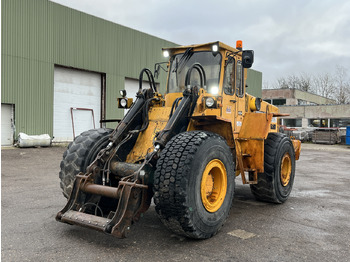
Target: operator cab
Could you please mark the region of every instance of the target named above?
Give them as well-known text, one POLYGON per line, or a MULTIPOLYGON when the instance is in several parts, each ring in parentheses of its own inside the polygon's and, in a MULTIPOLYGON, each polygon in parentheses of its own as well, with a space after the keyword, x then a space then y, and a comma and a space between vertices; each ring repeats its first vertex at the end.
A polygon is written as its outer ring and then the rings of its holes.
MULTIPOLYGON (((205 86, 200 86, 200 72, 195 71, 191 74, 190 83, 191 86, 195 86, 202 87, 207 93, 215 96, 222 93, 222 86, 227 89, 234 79, 232 79, 232 63, 235 59, 233 58, 237 55, 241 56, 240 63, 243 68, 251 68, 253 61, 253 51, 249 50, 242 51, 241 44, 235 49, 220 42, 215 42, 202 45, 183 46, 167 49, 163 49, 163 53, 165 57, 170 56, 167 89, 167 93, 182 93, 185 89, 185 81, 188 70, 195 64, 199 64, 204 70, 206 81, 205 86), (221 81, 221 75, 225 75, 223 81, 221 81), (225 74, 222 74, 222 70, 224 70, 225 74)), ((230 91, 226 89, 225 93, 230 93, 230 91)))

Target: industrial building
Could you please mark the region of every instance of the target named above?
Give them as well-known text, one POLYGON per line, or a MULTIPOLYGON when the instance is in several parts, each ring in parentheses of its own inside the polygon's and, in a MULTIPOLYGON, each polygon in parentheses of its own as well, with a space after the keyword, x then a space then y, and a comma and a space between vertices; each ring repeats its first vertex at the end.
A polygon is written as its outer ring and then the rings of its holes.
POLYGON ((281 113, 289 114, 290 115, 281 119, 281 124, 288 127, 307 128, 319 127, 338 128, 345 128, 346 126, 350 126, 350 104, 336 104, 336 100, 329 99, 321 96, 295 89, 264 89, 262 92, 262 99, 279 107, 281 113))
POLYGON ((262 90, 262 99, 274 105, 282 106, 280 105, 305 105, 336 104, 335 100, 324 97, 314 94, 296 89, 266 89, 262 90))
MULTIPOLYGON (((73 139, 72 124, 77 135, 84 130, 101 126, 100 120, 120 118, 122 113, 115 109, 117 105, 116 101, 120 89, 129 89, 136 85, 140 70, 144 67, 153 68, 154 63, 164 61, 161 55, 161 48, 175 45, 174 43, 80 12, 46 0, 29 1, 23 0, 3 0, 2 5, 2 70, 1 74, 2 132, 6 137, 2 136, 2 144, 11 144, 11 132, 15 137, 20 132, 31 134, 41 134, 46 133, 54 137, 54 141, 68 141, 73 139), (75 108, 82 108, 90 110, 80 110, 75 108)), ((160 84, 164 86, 164 77, 158 80, 160 84)))
MULTIPOLYGON (((48 134, 57 142, 62 141, 71 141, 74 136, 85 130, 104 125, 114 127, 116 123, 105 122, 112 119, 120 119, 125 112, 117 108, 117 99, 120 90, 125 89, 133 96, 138 88, 138 79, 140 71, 146 67, 153 71, 155 63, 167 61, 162 56, 161 48, 177 45, 176 44, 142 32, 45 0, 28 1, 24 0, 2 0, 1 5, 2 18, 1 83, 1 102, 2 122, 1 128, 2 134, 1 145, 11 145, 17 136, 21 132, 33 135, 48 134)), ((248 76, 248 92, 261 97, 262 73, 249 69, 248 76)), ((160 87, 160 91, 165 91, 166 75, 164 71, 156 81, 160 87)))

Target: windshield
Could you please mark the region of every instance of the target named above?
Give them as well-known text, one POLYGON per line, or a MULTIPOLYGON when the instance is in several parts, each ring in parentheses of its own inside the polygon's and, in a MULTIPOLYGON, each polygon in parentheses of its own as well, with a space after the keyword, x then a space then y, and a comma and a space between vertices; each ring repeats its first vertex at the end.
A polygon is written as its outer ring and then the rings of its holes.
MULTIPOLYGON (((221 54, 216 54, 215 57, 211 51, 196 52, 192 52, 189 48, 185 53, 176 55, 172 57, 170 69, 169 73, 168 88, 168 93, 183 92, 185 88, 185 80, 186 74, 190 67, 195 63, 200 63, 204 69, 206 76, 206 89, 210 91, 210 90, 214 90, 217 92, 219 86, 219 82, 221 59, 221 54)), ((200 78, 199 73, 193 69, 191 77, 191 86, 200 86, 200 78)))

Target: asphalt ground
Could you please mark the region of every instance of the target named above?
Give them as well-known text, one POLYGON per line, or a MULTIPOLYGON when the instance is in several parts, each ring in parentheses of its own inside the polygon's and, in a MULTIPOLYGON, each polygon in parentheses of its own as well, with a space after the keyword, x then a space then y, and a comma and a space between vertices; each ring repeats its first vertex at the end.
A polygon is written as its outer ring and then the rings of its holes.
POLYGON ((126 239, 119 239, 88 229, 56 222, 55 215, 64 205, 66 201, 60 190, 58 175, 60 162, 65 147, 13 149, 15 148, 2 148, 1 193, 1 261, 215 261, 350 261, 350 148, 346 146, 334 146, 303 144, 301 156, 297 162, 295 183, 292 193, 287 202, 281 205, 271 204, 255 201, 248 186, 241 184, 239 176, 236 180, 236 192, 230 215, 220 232, 211 239, 198 241, 176 236, 167 230, 159 220, 152 205, 140 221, 132 226, 130 233, 126 239))

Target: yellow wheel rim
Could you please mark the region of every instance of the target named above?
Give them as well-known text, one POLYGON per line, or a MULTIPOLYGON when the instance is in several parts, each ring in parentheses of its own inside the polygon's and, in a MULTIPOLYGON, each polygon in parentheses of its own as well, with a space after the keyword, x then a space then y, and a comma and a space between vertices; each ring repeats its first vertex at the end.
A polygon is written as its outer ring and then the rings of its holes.
POLYGON ((207 211, 212 213, 217 211, 222 205, 224 201, 226 195, 227 187, 227 176, 225 167, 223 163, 218 159, 214 159, 208 163, 202 175, 201 186, 201 196, 202 202, 204 206, 207 211))
POLYGON ((289 154, 290 153, 285 153, 285 154, 282 159, 281 166, 281 173, 280 171, 281 178, 281 182, 283 186, 287 186, 289 183, 291 177, 292 167, 292 163, 291 158, 289 154))

